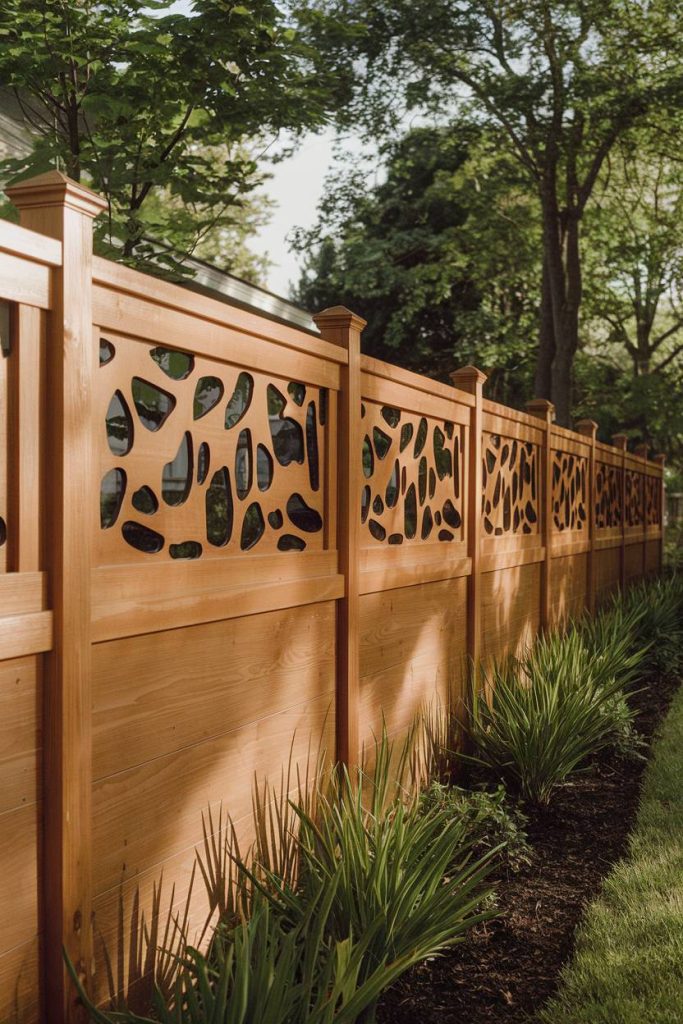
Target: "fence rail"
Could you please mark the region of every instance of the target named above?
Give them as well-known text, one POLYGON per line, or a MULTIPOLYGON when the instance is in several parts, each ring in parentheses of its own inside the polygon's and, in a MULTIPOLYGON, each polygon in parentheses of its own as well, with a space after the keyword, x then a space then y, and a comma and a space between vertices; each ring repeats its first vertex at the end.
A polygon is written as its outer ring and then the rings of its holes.
POLYGON ((103 206, 100 197, 54 172, 7 190, 21 213, 22 227, 0 222, 0 781, 0 901, 5 927, 0 945, 0 1021, 63 1023, 79 1016, 61 963, 62 944, 95 995, 106 993, 99 935, 114 949, 119 901, 138 889, 144 906, 161 871, 178 904, 186 897, 203 811, 224 801, 243 834, 248 835, 252 776, 277 775, 290 752, 301 759, 318 739, 351 761, 385 720, 390 736, 401 735, 424 700, 456 701, 464 693, 466 664, 501 655, 662 565, 663 459, 596 440, 596 424, 582 420, 576 433, 556 426, 549 403, 536 400, 522 413, 485 399, 485 375, 471 366, 454 371, 450 386, 360 355, 363 320, 339 306, 317 315, 318 337, 92 256, 92 220, 103 206))

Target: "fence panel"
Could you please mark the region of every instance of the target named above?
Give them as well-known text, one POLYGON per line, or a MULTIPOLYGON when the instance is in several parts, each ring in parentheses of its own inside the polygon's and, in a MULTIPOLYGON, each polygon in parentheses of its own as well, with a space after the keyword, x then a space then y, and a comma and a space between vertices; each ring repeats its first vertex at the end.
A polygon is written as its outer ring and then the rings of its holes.
MULTIPOLYGON (((60 957, 63 943, 96 996, 107 995, 100 940, 116 950, 120 899, 149 908, 160 874, 177 907, 186 899, 204 812, 226 805, 243 840, 249 839, 252 779, 276 778, 290 754, 300 763, 317 744, 351 762, 385 723, 390 737, 400 738, 421 705, 434 699, 457 706, 465 689, 469 666, 521 649, 536 633, 604 600, 616 587, 662 568, 663 464, 617 435, 614 446, 595 441, 596 424, 583 420, 577 433, 553 426, 551 404, 536 400, 525 414, 483 399, 485 376, 472 366, 455 371, 451 387, 360 355, 361 318, 338 306, 316 317, 321 337, 90 256, 93 217, 101 206, 99 197, 54 172, 11 189, 24 223, 44 234, 0 222, 0 816, 0 904, 7 925, 0 947, 0 1021, 64 1023, 78 1017, 60 957), (96 931, 94 978, 90 920, 96 931)), ((201 922, 205 907, 196 899, 193 922, 201 922)))
POLYGON ((47 603, 47 583, 40 552, 43 495, 41 471, 45 440, 42 421, 45 342, 45 312, 51 304, 51 272, 61 261, 60 245, 9 223, 0 222, 0 822, 0 907, 5 925, 0 943, 0 1019, 30 1024, 39 1020, 39 885, 38 870, 42 811, 41 783, 43 664, 42 653, 51 647, 53 622, 47 603))

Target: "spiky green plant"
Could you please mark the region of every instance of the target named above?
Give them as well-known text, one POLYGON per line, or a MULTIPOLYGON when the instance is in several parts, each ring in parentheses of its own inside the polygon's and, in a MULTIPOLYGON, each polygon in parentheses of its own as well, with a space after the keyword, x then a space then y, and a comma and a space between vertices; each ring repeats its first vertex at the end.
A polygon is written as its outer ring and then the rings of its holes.
POLYGON ((615 676, 614 666, 605 652, 595 653, 588 648, 578 630, 570 630, 566 635, 546 635, 520 660, 510 659, 494 666, 489 679, 491 703, 476 693, 471 703, 469 729, 476 752, 468 758, 491 769, 526 800, 539 805, 547 805, 554 789, 598 751, 609 744, 612 726, 609 716, 603 712, 615 695, 622 693, 622 679, 615 676))

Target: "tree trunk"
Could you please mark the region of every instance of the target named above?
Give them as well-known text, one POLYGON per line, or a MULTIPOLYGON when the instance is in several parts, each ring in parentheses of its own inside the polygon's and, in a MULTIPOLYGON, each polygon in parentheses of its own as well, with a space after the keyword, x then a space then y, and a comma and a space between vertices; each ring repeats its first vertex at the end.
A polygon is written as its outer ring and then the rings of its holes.
POLYGON ((534 397, 550 400, 552 391, 552 366, 555 353, 555 340, 553 322, 552 300, 547 262, 544 256, 542 281, 539 334, 539 343, 534 386, 534 397))

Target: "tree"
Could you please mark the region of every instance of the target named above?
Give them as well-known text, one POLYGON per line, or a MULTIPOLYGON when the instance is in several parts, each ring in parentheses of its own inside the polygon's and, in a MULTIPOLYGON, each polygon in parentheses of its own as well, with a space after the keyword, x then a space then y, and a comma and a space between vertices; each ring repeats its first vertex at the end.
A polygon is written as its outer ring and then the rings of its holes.
POLYGON ((343 123, 363 123, 375 131, 393 130, 407 110, 421 110, 447 124, 465 108, 498 135, 500 145, 518 162, 537 196, 542 224, 541 304, 535 385, 536 395, 554 400, 558 421, 568 426, 571 412, 571 372, 578 345, 582 286, 580 226, 604 163, 618 140, 658 109, 681 105, 681 66, 680 18, 683 0, 523 0, 436 0, 420 6, 409 0, 302 0, 309 33, 329 61, 336 59, 340 82, 338 95, 343 123))
POLYGON ((586 313, 587 337, 602 336, 619 358, 624 350, 628 353, 635 378, 660 373, 675 366, 683 358, 683 166, 665 153, 649 152, 637 138, 618 148, 587 222, 587 264, 586 313))
POLYGON ((515 165, 495 151, 494 143, 475 125, 463 124, 459 133, 428 127, 415 128, 385 147, 386 179, 368 191, 364 175, 356 169, 347 175, 336 174, 327 184, 316 227, 295 236, 295 247, 308 258, 295 298, 310 310, 341 302, 360 311, 369 322, 363 333, 363 349, 369 354, 445 380, 455 367, 475 361, 490 372, 489 393, 502 401, 520 399, 520 387, 530 374, 527 341, 539 299, 531 285, 536 271, 538 232, 515 165))
POLYGON ((99 249, 132 264, 158 258, 145 237, 151 225, 158 238, 188 251, 205 235, 231 226, 238 199, 250 193, 261 180, 251 142, 286 129, 296 132, 319 123, 323 115, 322 92, 305 49, 274 0, 245 0, 240 5, 224 0, 193 0, 190 13, 168 13, 169 3, 153 0, 0 0, 0 73, 3 83, 14 91, 37 141, 27 159, 6 162, 0 173, 22 178, 58 165, 75 180, 86 180, 106 197, 109 211, 98 235, 99 249))

